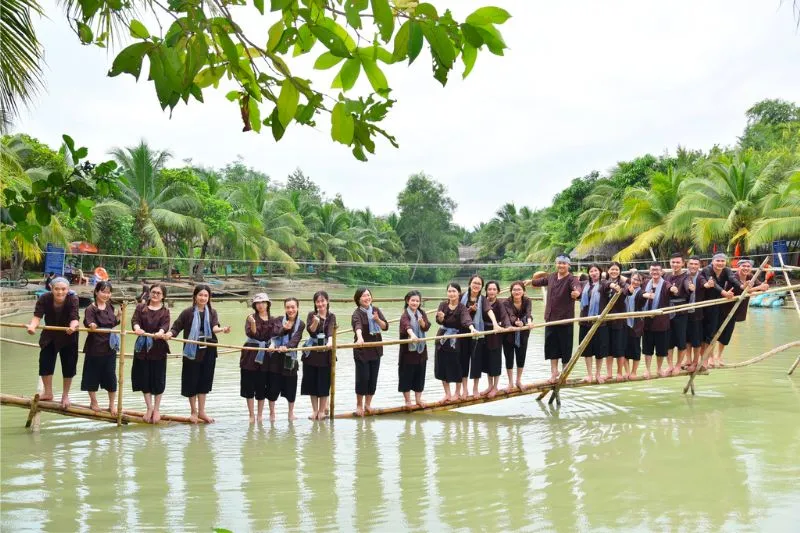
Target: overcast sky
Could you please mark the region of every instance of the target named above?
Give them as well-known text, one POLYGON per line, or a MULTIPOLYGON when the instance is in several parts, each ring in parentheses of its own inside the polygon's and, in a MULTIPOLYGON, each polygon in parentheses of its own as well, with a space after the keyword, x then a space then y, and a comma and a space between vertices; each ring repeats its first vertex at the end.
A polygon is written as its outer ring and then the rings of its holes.
MULTIPOLYGON (((15 128, 57 147, 62 133, 69 133, 96 160, 113 147, 134 145, 142 137, 154 148, 172 150, 177 166, 186 158, 199 165, 220 167, 242 155, 246 163, 281 181, 298 165, 330 196, 340 192, 348 206, 384 214, 395 209, 397 196, 410 174, 422 171, 445 184, 458 206, 453 219, 468 228, 488 219, 505 202, 542 208, 575 177, 610 169, 616 162, 647 153, 674 152, 677 145, 703 149, 734 143, 745 126, 744 112, 752 103, 768 97, 800 101, 800 40, 790 2, 777 0, 687 0, 652 1, 576 0, 570 2, 463 0, 433 4, 452 7, 461 20, 478 5, 501 5, 514 15, 501 29, 509 48, 504 58, 481 53, 468 80, 461 82, 461 63, 445 89, 432 78, 426 51, 410 69, 404 64, 385 68, 397 103, 383 126, 398 137, 399 150, 381 142, 368 163, 357 162, 346 147, 331 142, 327 123, 314 130, 291 125, 281 143, 275 143, 270 134, 243 133, 238 109, 213 89, 205 91, 205 104, 181 105, 172 114, 160 110, 151 82, 125 75, 114 78, 105 77, 113 58, 100 48, 81 46, 59 10, 51 4, 37 28, 46 53, 46 89, 31 111, 24 111, 15 128)), ((315 74, 326 88, 336 71, 315 74)))

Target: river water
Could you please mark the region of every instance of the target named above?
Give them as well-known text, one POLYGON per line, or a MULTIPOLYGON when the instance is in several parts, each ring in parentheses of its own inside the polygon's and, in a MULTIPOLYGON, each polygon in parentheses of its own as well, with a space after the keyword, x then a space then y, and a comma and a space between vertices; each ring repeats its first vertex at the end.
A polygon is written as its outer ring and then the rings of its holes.
MULTIPOLYGON (((800 375, 788 378, 786 371, 798 353, 790 350, 751 367, 718 371, 697 378, 697 397, 681 395, 686 378, 562 391, 563 406, 558 411, 525 396, 448 412, 311 423, 308 398, 297 395, 297 422, 288 423, 284 399, 279 399, 277 423, 249 426, 245 401, 239 397, 238 354, 220 356, 207 411, 218 420, 211 426, 123 427, 43 413, 40 433, 24 430, 26 410, 4 407, 0 414, 0 525, 4 531, 206 531, 219 526, 236 531, 602 531, 799 531, 800 523, 800 375)), ((733 363, 800 337, 800 323, 794 311, 751 309, 747 323, 738 325, 725 359, 733 363)), ((36 390, 37 351, 2 343, 0 386, 5 393, 30 395, 36 390)), ((402 396, 397 392, 396 347, 389 347, 384 355, 375 407, 401 404, 402 396)), ((354 409, 353 362, 349 352, 338 354, 336 412, 354 409)), ((180 360, 170 359, 163 413, 188 414, 188 404, 179 394, 180 360)), ((533 330, 524 381, 546 378, 542 330, 533 330)), ((239 344, 247 308, 243 304, 219 302, 221 322, 232 325, 234 332, 220 341, 239 344)), ((429 366, 425 397, 432 402, 442 395, 429 366)), ((334 304, 341 327, 348 327, 352 305, 334 304)), ((127 380, 124 403, 126 408, 143 408, 141 397, 130 392, 127 380)), ((400 304, 383 304, 387 318, 400 317, 400 304)), ((31 340, 20 330, 2 329, 1 336, 31 340)), ((72 402, 88 403, 76 379, 72 402)), ((380 289, 373 296, 399 296, 401 289, 380 289)), ((542 319, 542 303, 534 302, 534 317, 542 319)), ((386 338, 398 338, 394 324, 386 338)), ((303 318, 311 305, 302 303, 303 318)))

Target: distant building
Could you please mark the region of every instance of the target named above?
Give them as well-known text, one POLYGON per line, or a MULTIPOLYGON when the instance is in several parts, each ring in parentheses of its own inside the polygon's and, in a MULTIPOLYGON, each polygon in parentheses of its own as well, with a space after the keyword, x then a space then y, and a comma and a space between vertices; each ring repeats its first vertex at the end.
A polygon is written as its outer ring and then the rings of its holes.
POLYGON ((458 248, 459 263, 473 263, 477 261, 478 257, 479 250, 477 246, 465 246, 459 245, 458 248))

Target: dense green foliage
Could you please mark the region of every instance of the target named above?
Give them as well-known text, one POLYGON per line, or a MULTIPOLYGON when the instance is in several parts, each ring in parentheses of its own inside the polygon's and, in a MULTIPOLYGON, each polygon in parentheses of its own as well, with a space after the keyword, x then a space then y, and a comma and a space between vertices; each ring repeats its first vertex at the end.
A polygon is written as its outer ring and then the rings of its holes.
POLYGON ((571 252, 578 258, 630 260, 650 257, 650 252, 662 258, 675 250, 704 254, 715 248, 752 253, 767 250, 774 239, 800 240, 800 106, 780 100, 763 100, 747 110, 747 126, 737 146, 723 149, 716 147, 707 153, 679 148, 676 154, 656 157, 649 154, 617 165, 606 177, 594 172, 573 180, 568 188, 556 195, 550 207, 536 211, 506 203, 488 223, 479 226, 476 236, 481 258, 503 262, 546 261, 563 252, 571 252))

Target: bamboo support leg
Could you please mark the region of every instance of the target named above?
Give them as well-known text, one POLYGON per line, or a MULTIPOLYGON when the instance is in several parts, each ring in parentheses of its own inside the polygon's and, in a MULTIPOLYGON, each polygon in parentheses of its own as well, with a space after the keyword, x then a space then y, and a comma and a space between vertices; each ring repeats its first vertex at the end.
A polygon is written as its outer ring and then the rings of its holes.
MULTIPOLYGON (((781 266, 783 269, 783 273, 787 286, 791 285, 790 279, 786 270, 786 266, 783 259, 782 254, 779 253, 778 256, 781 266)), ((800 317, 800 306, 798 302, 797 298, 793 290, 789 290, 790 294, 799 317, 800 317)), ((788 375, 792 375, 794 371, 800 363, 800 357, 799 355, 789 370, 788 375)))
MULTIPOLYGON (((694 384, 694 380, 698 373, 701 367, 705 365, 709 357, 713 352, 713 348, 727 325, 733 318, 737 309, 749 294, 749 286, 745 286, 742 294, 737 297, 733 307, 721 324, 712 339, 708 344, 708 348, 703 356, 702 360, 695 370, 689 376, 689 380, 683 390, 684 395, 691 390, 692 395, 695 395, 694 384)), ((752 280, 754 284, 757 281, 759 276, 768 263, 771 257, 767 256, 754 274, 752 280)))
POLYGON ((337 350, 337 335, 338 327, 334 327, 331 355, 331 385, 329 401, 329 415, 331 420, 334 420, 335 410, 336 372, 337 350))
POLYGON ((25 426, 26 428, 30 428, 34 422, 34 418, 36 418, 38 411, 38 405, 40 397, 40 393, 36 393, 32 401, 30 409, 27 420, 25 426))
POLYGON ((126 321, 126 303, 123 303, 121 308, 120 325, 121 330, 120 337, 120 351, 118 370, 118 383, 117 406, 117 425, 122 426, 123 408, 124 369, 125 353, 126 321))

